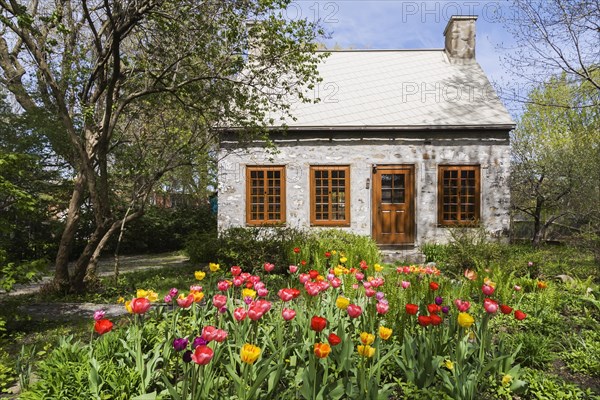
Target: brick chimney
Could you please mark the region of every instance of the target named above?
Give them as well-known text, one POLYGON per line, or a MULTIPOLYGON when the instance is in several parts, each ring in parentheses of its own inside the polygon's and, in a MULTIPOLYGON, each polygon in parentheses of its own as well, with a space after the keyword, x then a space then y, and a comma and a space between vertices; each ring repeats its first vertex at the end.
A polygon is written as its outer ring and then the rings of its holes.
POLYGON ((445 41, 445 50, 452 64, 467 64, 475 62, 475 22, 478 16, 452 16, 449 21, 444 31, 445 41))

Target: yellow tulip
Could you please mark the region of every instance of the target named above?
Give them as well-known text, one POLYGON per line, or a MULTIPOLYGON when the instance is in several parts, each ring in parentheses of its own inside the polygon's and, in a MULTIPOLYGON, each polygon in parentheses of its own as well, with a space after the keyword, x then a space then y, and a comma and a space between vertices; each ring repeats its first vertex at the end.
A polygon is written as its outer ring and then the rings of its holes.
POLYGON ((136 294, 136 298, 144 298, 148 296, 148 291, 147 291, 143 289, 137 289, 136 294))
POLYGON ((374 265, 374 269, 376 272, 380 272, 384 269, 383 268, 381 265, 377 264, 374 265))
POLYGON ((195 271, 194 274, 196 280, 200 281, 204 279, 206 275, 206 273, 202 271, 195 271))
POLYGON ((346 297, 339 296, 336 300, 336 307, 337 307, 344 310, 348 307, 350 303, 349 299, 345 298, 346 297))
POLYGON ((131 301, 126 301, 125 303, 125 307, 128 312, 131 313, 133 312, 131 306, 131 301))
POLYGON ((334 267, 334 275, 339 276, 343 274, 343 267, 341 265, 337 265, 339 266, 334 267))
POLYGON ((193 294, 194 298, 194 302, 196 303, 201 302, 204 297, 204 293, 199 291, 194 291, 190 293, 193 294))
POLYGON ((246 343, 242 348, 240 352, 240 356, 242 361, 248 364, 253 364, 258 358, 260 356, 261 350, 260 348, 254 345, 246 343))
POLYGON ((380 326, 379 330, 379 334, 380 338, 384 340, 388 340, 390 338, 393 331, 392 329, 384 327, 385 326, 380 326))
POLYGON ((220 265, 215 263, 209 263, 209 268, 211 271, 212 272, 216 272, 220 270, 220 265))
POLYGON ((375 335, 366 332, 362 332, 360 335, 360 339, 363 344, 368 345, 372 344, 373 343, 375 339, 375 335))
POLYGON ((458 316, 458 323, 461 327, 466 328, 472 327, 470 326, 473 325, 474 321, 473 317, 467 313, 463 312, 460 312, 458 316))
POLYGON ((158 299, 158 294, 155 292, 151 290, 149 290, 147 295, 146 298, 151 302, 156 302, 158 299))
POLYGON ((375 354, 375 348, 369 345, 358 345, 357 348, 358 353, 362 356, 370 358, 371 357, 375 354))
POLYGON ((507 374, 503 376, 502 380, 502 384, 503 386, 507 386, 511 383, 513 378, 512 377, 512 376, 507 374))
POLYGON ((255 290, 248 288, 244 288, 242 291, 242 295, 245 299, 245 297, 249 297, 253 299, 255 298, 257 293, 256 292, 255 290))
POLYGON ((343 264, 347 262, 347 258, 345 256, 341 256, 343 257, 340 257, 339 261, 343 264))
POLYGON ((120 304, 121 304, 125 303, 125 299, 121 296, 117 299, 117 303, 120 304))
POLYGON ((446 359, 443 363, 444 366, 449 370, 453 370, 454 366, 454 363, 450 360, 446 359))

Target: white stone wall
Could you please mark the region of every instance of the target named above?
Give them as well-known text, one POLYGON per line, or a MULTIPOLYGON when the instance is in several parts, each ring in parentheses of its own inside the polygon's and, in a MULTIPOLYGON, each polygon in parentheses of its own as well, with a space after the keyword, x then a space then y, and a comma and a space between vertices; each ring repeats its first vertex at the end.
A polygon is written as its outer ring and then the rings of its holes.
POLYGON ((379 140, 339 139, 277 141, 278 154, 270 154, 261 147, 232 151, 222 150, 219 165, 219 207, 218 224, 219 230, 246 225, 245 206, 245 165, 286 165, 286 220, 288 226, 308 228, 310 224, 309 183, 309 166, 314 165, 349 165, 351 184, 351 226, 346 229, 358 234, 371 235, 371 220, 372 182, 367 186, 367 179, 371 180, 372 164, 383 165, 409 164, 415 166, 415 220, 416 226, 415 245, 431 242, 444 243, 448 238, 448 229, 437 226, 437 184, 438 164, 479 164, 481 168, 481 221, 492 235, 500 236, 509 226, 509 209, 510 195, 508 185, 510 156, 508 140, 460 140, 452 139, 431 141, 428 145, 421 140, 414 143, 384 139, 379 140))

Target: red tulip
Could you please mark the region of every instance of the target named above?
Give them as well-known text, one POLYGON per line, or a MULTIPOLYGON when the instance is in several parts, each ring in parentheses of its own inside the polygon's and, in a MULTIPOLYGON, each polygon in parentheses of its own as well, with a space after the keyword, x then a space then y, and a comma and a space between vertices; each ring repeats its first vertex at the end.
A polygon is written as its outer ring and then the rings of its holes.
POLYGON ((94 326, 94 330, 100 335, 102 335, 106 333, 111 331, 113 327, 113 323, 110 320, 106 319, 101 319, 97 321, 96 321, 94 326))
POLYGON ((503 314, 511 314, 513 310, 510 306, 506 305, 500 305, 500 309, 503 314))
POLYGON ((441 309, 441 307, 436 304, 431 304, 427 305, 428 312, 431 314, 437 314, 441 309))
POLYGON ((516 319, 520 321, 525 319, 527 316, 523 311, 519 310, 516 310, 514 314, 516 319))
POLYGON ((330 333, 330 334, 328 337, 328 341, 331 346, 335 346, 341 343, 341 338, 337 335, 334 333, 330 333))
POLYGON ((431 324, 432 323, 431 318, 432 317, 428 316, 427 316, 422 315, 418 316, 418 322, 421 326, 425 327, 431 324))
POLYGON ((321 332, 326 326, 327 325, 327 321, 325 318, 317 316, 313 316, 311 320, 311 329, 317 332, 321 332))
POLYGON ((416 315, 417 313, 419 308, 418 305, 414 304, 406 304, 405 308, 408 315, 416 315))
POLYGON ((151 305, 149 300, 146 298, 135 298, 131 301, 130 305, 132 312, 133 313, 138 314, 142 314, 146 313, 149 309, 151 305))
POLYGON ((436 326, 440 325, 443 321, 441 317, 439 315, 433 314, 431 315, 430 316, 430 321, 432 325, 436 326))
POLYGON ((189 294, 187 297, 179 298, 176 300, 179 307, 183 308, 187 308, 191 306, 193 304, 194 300, 194 296, 193 294, 189 294))
POLYGON ((241 267, 237 266, 232 266, 230 270, 232 275, 235 276, 239 276, 242 272, 241 267))
POLYGON ((210 362, 214 355, 214 351, 208 346, 201 345, 196 347, 194 352, 191 357, 192 361, 193 361, 197 364, 201 365, 205 365, 210 362))
POLYGON ((431 290, 435 291, 439 289, 439 284, 435 282, 430 282, 429 287, 431 290))
POLYGON ((331 257, 331 253, 327 251, 327 252, 324 253, 324 254, 326 258, 330 258, 331 257))
POLYGON ((470 302, 466 301, 463 301, 459 299, 456 299, 454 302, 457 308, 460 312, 466 312, 470 307, 470 302))
POLYGON ((346 309, 348 314, 351 318, 356 318, 362 314, 362 308, 359 306, 354 304, 350 304, 346 309))
POLYGON ((317 278, 319 274, 318 271, 314 270, 310 270, 309 273, 309 275, 310 279, 314 279, 313 280, 317 278))
POLYGON ((299 247, 295 247, 293 250, 295 254, 296 252, 296 254, 300 253, 300 249, 299 247))

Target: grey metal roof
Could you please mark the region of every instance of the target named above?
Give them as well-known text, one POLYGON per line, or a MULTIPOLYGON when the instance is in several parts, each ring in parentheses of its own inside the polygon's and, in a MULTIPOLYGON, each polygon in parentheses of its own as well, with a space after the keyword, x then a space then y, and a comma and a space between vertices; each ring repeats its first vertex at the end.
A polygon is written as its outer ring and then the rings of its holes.
POLYGON ((468 128, 490 127, 511 129, 515 124, 506 109, 500 101, 481 67, 477 63, 461 64, 451 64, 444 50, 351 50, 347 51, 333 51, 318 67, 323 81, 313 90, 307 91, 308 97, 321 99, 317 104, 295 102, 291 111, 297 121, 285 120, 291 129, 385 129, 468 128))

